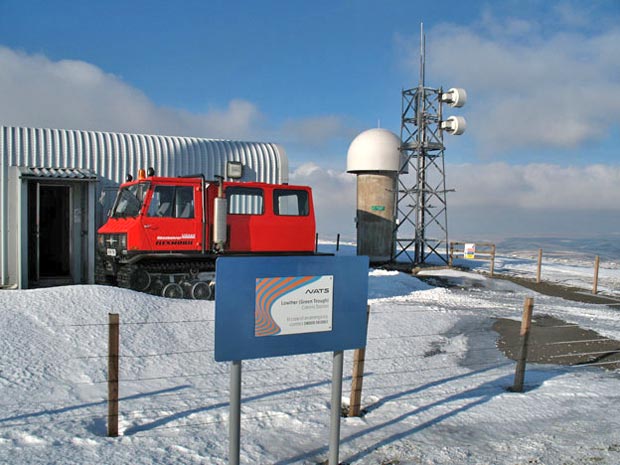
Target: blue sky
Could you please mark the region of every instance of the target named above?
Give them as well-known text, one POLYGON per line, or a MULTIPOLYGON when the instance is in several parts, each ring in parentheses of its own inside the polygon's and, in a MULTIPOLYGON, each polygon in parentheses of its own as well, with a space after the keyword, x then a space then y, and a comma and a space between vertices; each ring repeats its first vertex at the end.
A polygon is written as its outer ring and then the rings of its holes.
MULTIPOLYGON (((620 113, 620 4, 617 0, 585 2, 523 1, 482 2, 348 1, 285 1, 89 2, 0 0, 0 124, 77 128, 282 142, 289 154, 294 180, 315 184, 319 203, 329 209, 318 225, 327 231, 351 229, 351 223, 341 226, 336 222, 351 206, 351 200, 335 206, 329 199, 341 192, 355 192, 349 175, 344 175, 347 147, 359 131, 380 125, 399 134, 401 89, 418 85, 419 23, 424 21, 427 44, 427 86, 466 87, 469 97, 468 105, 454 113, 467 117, 469 127, 464 136, 447 138, 448 184, 458 189, 450 203, 457 209, 497 208, 498 225, 508 205, 511 225, 516 223, 529 231, 528 217, 557 218, 539 226, 540 233, 552 233, 559 220, 574 225, 570 232, 582 233, 573 218, 576 211, 600 211, 602 232, 620 230, 619 160, 620 113), (548 178, 533 184, 530 173, 547 173, 548 178), (575 184, 588 192, 576 192, 575 184)), ((457 234, 479 234, 472 220, 455 213, 457 234)))

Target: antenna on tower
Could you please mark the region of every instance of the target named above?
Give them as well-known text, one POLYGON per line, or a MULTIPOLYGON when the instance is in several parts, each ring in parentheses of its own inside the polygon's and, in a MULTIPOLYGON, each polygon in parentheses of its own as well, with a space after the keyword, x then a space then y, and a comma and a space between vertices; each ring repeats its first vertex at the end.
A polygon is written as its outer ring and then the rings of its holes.
POLYGON ((420 70, 418 87, 402 91, 401 124, 401 154, 404 161, 400 170, 396 212, 398 218, 394 233, 392 256, 392 261, 396 261, 402 255, 415 264, 424 264, 433 254, 448 265, 448 238, 446 193, 452 191, 445 188, 444 133, 459 135, 465 131, 466 125, 465 119, 459 116, 443 119, 443 103, 455 107, 462 107, 466 101, 466 92, 459 88, 452 88, 445 92, 440 88, 427 88, 425 84, 425 37, 423 23, 420 23, 420 70), (403 176, 411 171, 415 176, 415 184, 411 185, 412 177, 403 176))
POLYGON ((425 42, 424 27, 422 21, 420 24, 420 68, 419 87, 424 87, 425 83, 425 42))

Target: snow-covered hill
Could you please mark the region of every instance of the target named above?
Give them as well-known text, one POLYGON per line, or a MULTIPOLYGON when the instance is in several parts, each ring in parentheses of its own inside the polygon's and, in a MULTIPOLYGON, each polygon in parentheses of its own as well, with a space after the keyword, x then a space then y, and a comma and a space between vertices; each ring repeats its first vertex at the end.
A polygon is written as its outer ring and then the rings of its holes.
MULTIPOLYGON (((227 432, 229 365, 213 361, 214 303, 165 299, 114 288, 95 286, 72 286, 28 291, 0 291, 0 463, 15 464, 58 463, 81 464, 226 464, 228 449, 227 432), (121 314, 121 437, 106 438, 107 313, 121 314)), ((369 273, 371 309, 363 399, 364 417, 342 419, 341 460, 354 464, 543 464, 620 463, 619 374, 594 367, 528 366, 525 394, 507 392, 514 376, 514 362, 505 358, 495 347, 497 336, 491 329, 495 317, 520 319, 523 298, 533 293, 505 281, 494 282, 475 274, 458 275, 462 286, 451 288, 433 287, 403 273, 374 270, 369 273)), ((328 444, 331 354, 319 354, 249 361, 243 363, 242 464, 316 464, 326 459, 328 444)), ((620 313, 608 307, 571 302, 535 294, 535 312, 549 314, 620 340, 620 313)), ((352 353, 346 352, 344 401, 348 401, 352 353)))

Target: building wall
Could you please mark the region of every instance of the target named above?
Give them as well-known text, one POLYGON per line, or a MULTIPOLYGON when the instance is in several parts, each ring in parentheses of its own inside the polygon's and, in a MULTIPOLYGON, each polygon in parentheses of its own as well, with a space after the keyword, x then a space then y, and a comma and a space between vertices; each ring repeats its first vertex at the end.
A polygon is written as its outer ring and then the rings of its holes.
POLYGON ((21 225, 15 223, 17 215, 10 214, 11 210, 17 208, 19 184, 9 189, 10 167, 78 168, 92 170, 98 177, 99 181, 96 188, 95 217, 96 228, 101 225, 119 184, 123 182, 127 174, 137 175, 138 170, 153 167, 159 176, 177 176, 203 173, 207 179, 215 179, 215 175, 223 175, 227 161, 240 161, 244 167, 243 181, 255 181, 273 183, 288 183, 288 161, 284 149, 277 144, 269 143, 217 140, 186 137, 128 134, 73 130, 29 128, 0 126, 0 286, 8 286, 16 284, 14 272, 9 277, 9 268, 16 268, 9 263, 17 259, 8 251, 16 243, 21 225))
POLYGON ((16 285, 21 282, 21 277, 19 274, 18 263, 20 263, 20 252, 19 247, 22 231, 19 224, 20 214, 28 215, 26 209, 21 202, 22 192, 27 186, 20 184, 15 167, 13 170, 8 170, 7 177, 8 187, 6 191, 2 189, 2 193, 7 192, 6 198, 11 200, 7 205, 7 209, 5 213, 8 220, 6 223, 7 231, 2 231, 2 237, 7 245, 7 255, 6 260, 2 260, 3 264, 6 265, 6 272, 8 275, 5 280, 5 285, 10 283, 16 285))

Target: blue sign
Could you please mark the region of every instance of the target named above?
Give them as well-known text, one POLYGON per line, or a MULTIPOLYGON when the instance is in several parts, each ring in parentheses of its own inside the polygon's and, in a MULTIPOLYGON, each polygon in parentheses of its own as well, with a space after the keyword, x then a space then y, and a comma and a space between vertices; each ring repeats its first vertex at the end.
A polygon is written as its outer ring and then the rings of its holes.
POLYGON ((357 256, 344 257, 326 256, 262 257, 225 257, 217 259, 216 270, 215 361, 230 361, 319 352, 345 350, 361 348, 366 346, 368 279, 369 257, 357 256))

